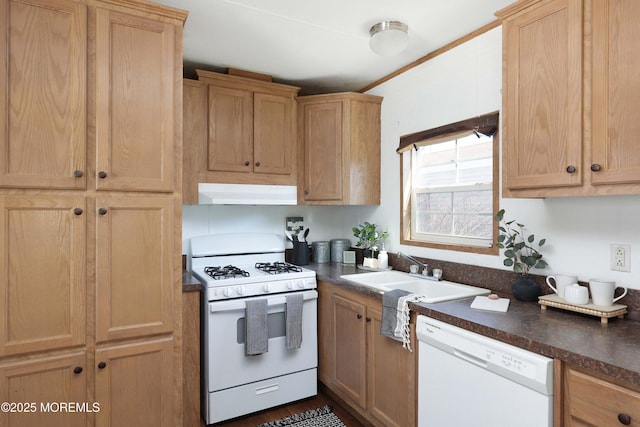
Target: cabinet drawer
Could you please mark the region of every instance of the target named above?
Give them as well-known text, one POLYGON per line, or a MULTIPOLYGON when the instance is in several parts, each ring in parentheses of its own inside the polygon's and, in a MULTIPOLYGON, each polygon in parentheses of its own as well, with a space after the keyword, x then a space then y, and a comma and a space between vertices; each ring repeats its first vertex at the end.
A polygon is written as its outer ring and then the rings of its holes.
POLYGON ((640 394, 634 391, 568 368, 566 382, 566 394, 567 412, 565 417, 567 425, 594 425, 601 426, 622 425, 618 417, 626 415, 630 418, 632 426, 640 426, 640 394))

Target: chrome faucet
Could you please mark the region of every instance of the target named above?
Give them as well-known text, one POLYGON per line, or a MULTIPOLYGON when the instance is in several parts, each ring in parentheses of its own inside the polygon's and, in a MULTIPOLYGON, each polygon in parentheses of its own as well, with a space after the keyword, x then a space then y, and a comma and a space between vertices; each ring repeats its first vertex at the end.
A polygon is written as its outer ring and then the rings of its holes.
POLYGON ((441 280, 442 276, 442 269, 435 269, 433 275, 429 275, 428 270, 428 264, 425 264, 408 255, 401 252, 397 252, 397 256, 403 257, 412 262, 422 267, 423 269, 422 274, 412 274, 417 277, 425 279, 437 281, 441 280))
POLYGON ((397 255, 403 257, 412 262, 423 267, 423 273, 421 274, 428 275, 428 264, 425 264, 408 255, 401 252, 397 252, 397 255))

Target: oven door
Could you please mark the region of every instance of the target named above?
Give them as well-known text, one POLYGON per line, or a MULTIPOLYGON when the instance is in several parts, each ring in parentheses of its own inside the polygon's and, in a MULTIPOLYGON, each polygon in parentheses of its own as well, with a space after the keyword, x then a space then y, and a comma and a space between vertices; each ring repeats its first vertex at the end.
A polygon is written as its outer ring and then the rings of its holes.
POLYGON ((300 291, 304 298, 302 314, 302 342, 300 348, 290 350, 286 349, 285 324, 285 294, 221 301, 212 301, 208 303, 205 342, 205 375, 207 379, 207 390, 211 392, 317 367, 317 290, 300 291), (269 335, 268 352, 254 356, 245 356, 245 300, 266 298, 268 302, 268 327, 269 335))

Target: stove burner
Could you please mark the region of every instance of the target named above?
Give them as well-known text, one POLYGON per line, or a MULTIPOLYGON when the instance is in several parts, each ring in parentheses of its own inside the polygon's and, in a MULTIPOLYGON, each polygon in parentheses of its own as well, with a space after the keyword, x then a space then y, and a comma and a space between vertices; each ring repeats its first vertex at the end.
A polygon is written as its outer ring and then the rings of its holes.
POLYGON ((204 267, 205 273, 211 277, 216 280, 226 279, 240 277, 249 277, 250 273, 232 265, 228 265, 223 267, 217 266, 210 266, 204 267))
POLYGON ((285 262, 277 262, 269 263, 259 262, 255 264, 255 268, 264 272, 271 274, 280 274, 292 272, 302 272, 302 268, 285 262))

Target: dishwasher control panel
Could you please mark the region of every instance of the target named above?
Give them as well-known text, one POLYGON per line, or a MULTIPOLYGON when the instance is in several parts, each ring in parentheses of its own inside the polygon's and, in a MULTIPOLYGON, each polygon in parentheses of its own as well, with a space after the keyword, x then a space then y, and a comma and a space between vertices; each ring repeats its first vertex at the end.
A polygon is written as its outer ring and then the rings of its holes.
POLYGON ((432 346, 482 368, 489 370, 535 389, 542 393, 552 395, 553 360, 544 356, 514 346, 443 322, 420 315, 417 320, 416 333, 419 341, 432 346))

